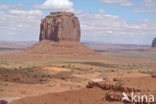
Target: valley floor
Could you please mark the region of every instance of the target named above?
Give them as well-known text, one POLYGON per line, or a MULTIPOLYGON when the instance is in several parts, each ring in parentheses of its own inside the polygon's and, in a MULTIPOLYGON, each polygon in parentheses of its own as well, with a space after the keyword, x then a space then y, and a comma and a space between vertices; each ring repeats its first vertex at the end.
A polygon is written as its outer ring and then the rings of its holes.
POLYGON ((90 57, 85 58, 85 57, 76 58, 72 57, 68 58, 64 57, 57 57, 49 55, 28 54, 22 51, 16 50, 10 51, 0 51, 0 99, 8 100, 12 104, 27 104, 28 102, 31 104, 51 104, 53 101, 56 104, 74 104, 92 104, 120 104, 120 101, 108 101, 106 98, 107 93, 111 92, 118 93, 123 93, 119 91, 114 91, 111 89, 106 90, 98 87, 90 88, 86 88, 88 82, 96 82, 100 83, 101 82, 105 83, 107 82, 116 86, 120 86, 132 88, 139 89, 144 92, 149 93, 155 94, 156 90, 156 79, 154 75, 156 74, 156 52, 120 52, 116 53, 110 52, 109 53, 105 52, 100 53, 104 55, 98 58, 94 57, 90 58, 90 57), (19 98, 20 100, 15 101, 19 98))

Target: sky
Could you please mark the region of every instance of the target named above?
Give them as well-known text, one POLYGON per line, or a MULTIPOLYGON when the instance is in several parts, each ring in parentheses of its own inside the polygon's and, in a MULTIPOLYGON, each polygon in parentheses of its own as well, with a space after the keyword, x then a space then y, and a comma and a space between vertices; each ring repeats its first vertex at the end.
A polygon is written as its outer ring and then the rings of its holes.
POLYGON ((39 41, 40 25, 41 19, 48 15, 51 12, 62 11, 73 12, 79 18, 81 27, 81 41, 84 42, 112 43, 125 44, 151 45, 153 38, 156 38, 156 0, 0 0, 0 41, 39 41))

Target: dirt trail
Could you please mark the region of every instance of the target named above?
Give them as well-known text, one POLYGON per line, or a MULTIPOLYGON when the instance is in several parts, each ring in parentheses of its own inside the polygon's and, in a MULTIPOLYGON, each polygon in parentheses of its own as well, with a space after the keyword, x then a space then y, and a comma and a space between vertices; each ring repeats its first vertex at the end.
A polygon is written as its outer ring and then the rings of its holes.
POLYGON ((54 67, 42 67, 42 69, 51 71, 55 71, 60 72, 64 71, 67 72, 72 70, 68 68, 66 68, 54 67))

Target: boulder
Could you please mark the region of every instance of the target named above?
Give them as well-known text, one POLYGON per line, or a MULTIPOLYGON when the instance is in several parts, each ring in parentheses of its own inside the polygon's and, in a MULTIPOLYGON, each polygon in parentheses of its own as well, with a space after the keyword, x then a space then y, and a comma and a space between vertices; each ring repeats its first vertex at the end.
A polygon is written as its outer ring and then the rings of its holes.
POLYGON ((120 95, 119 93, 109 92, 105 94, 107 95, 105 97, 107 101, 121 101, 123 96, 120 92, 120 95))
POLYGON ((73 13, 65 12, 54 12, 56 13, 51 13, 50 15, 43 19, 42 19, 40 27, 40 35, 39 39, 40 41, 44 40, 61 41, 75 41, 79 42, 80 40, 80 24, 78 19, 73 13))
POLYGON ((152 78, 156 78, 156 74, 152 74, 151 76, 152 78))

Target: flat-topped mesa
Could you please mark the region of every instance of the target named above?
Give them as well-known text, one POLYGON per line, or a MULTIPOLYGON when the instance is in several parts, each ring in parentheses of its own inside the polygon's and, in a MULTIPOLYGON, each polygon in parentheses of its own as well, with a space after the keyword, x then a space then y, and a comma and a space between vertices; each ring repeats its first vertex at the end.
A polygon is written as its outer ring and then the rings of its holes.
POLYGON ((63 12, 54 12, 56 13, 51 13, 50 15, 43 19, 42 18, 40 29, 40 35, 39 39, 40 41, 44 40, 61 41, 75 41, 80 42, 80 35, 81 37, 80 28, 80 24, 78 18, 73 14, 75 13, 63 12))
POLYGON ((156 38, 155 38, 152 43, 152 48, 156 48, 156 38))
MULTIPOLYGON (((50 16, 55 17, 61 17, 65 16, 70 17, 75 17, 74 13, 66 12, 52 12, 52 14, 51 12, 49 16, 52 17, 50 16)), ((77 18, 77 17, 76 16, 76 18, 77 18)))

